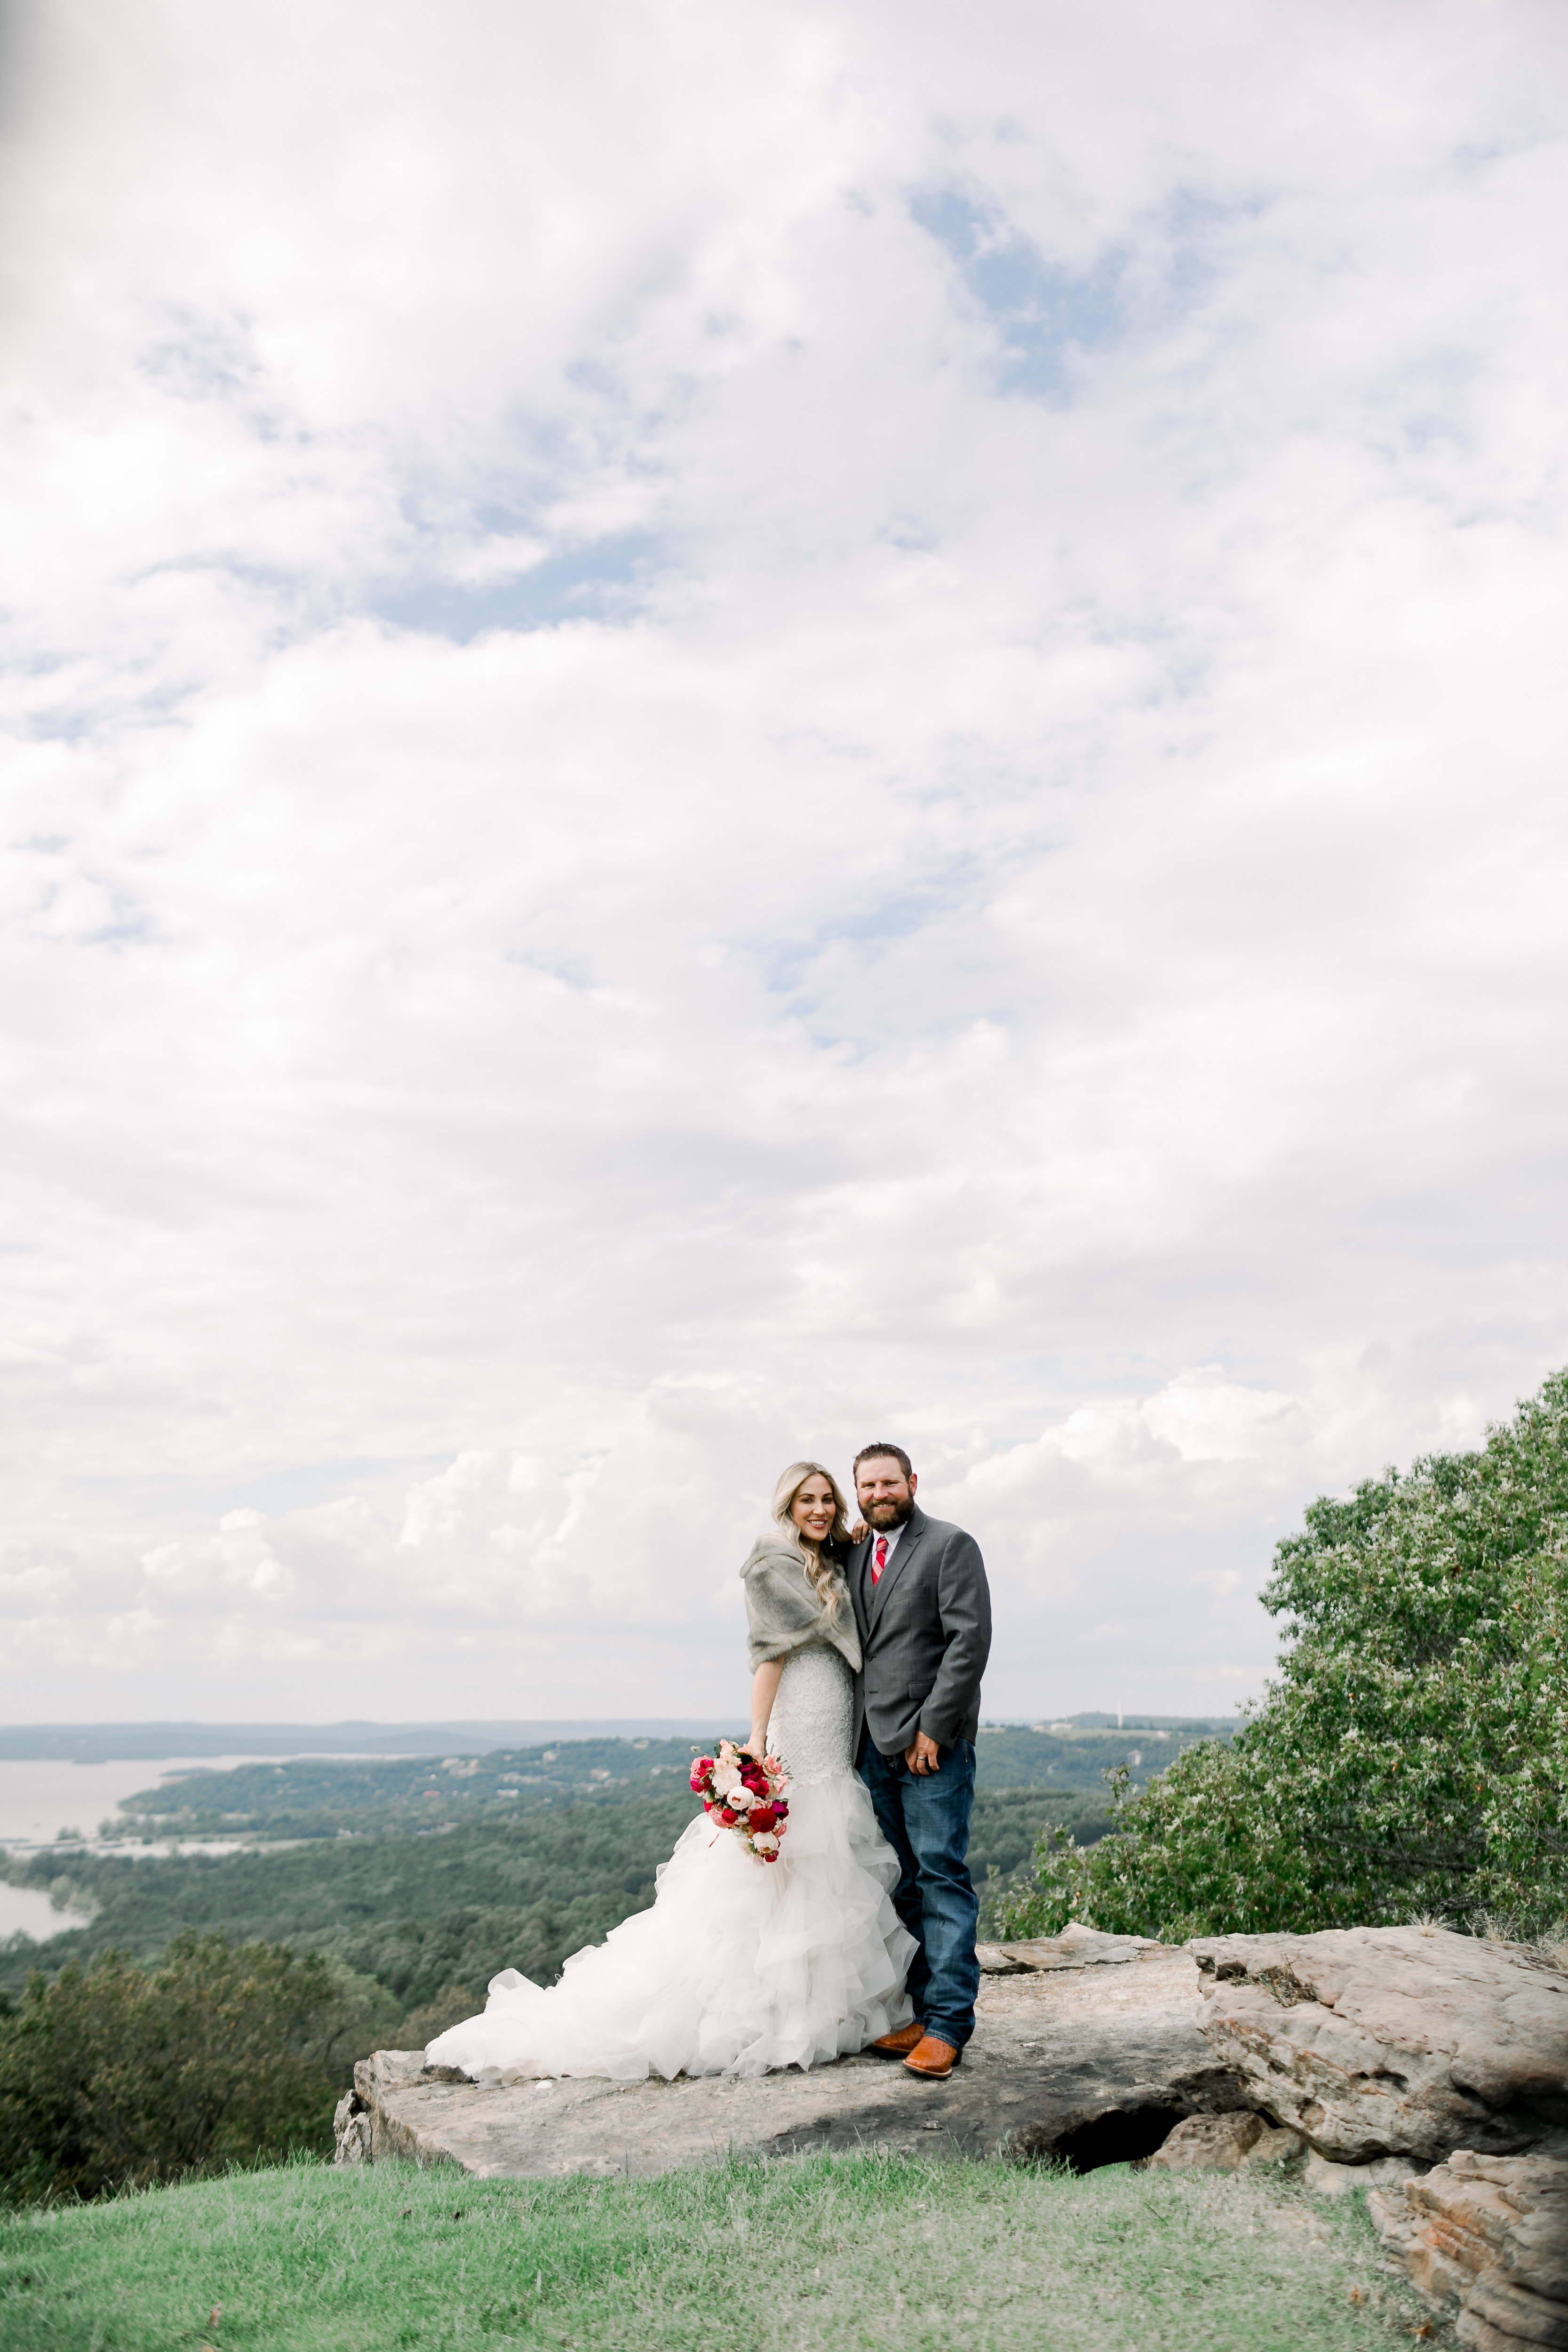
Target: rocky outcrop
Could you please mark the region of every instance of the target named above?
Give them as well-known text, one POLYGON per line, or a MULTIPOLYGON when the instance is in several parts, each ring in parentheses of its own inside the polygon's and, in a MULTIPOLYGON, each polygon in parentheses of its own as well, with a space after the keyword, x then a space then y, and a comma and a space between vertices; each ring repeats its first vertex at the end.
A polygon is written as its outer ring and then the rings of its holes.
POLYGON ((1200 1939, 1189 1947, 1199 1965, 1204 1999, 1201 2028, 1216 2059, 1241 2079, 1244 2105, 1300 2133, 1325 2158, 1358 2165, 1390 2155, 1439 2163, 1458 2148, 1505 2156, 1529 2148, 1568 2122, 1568 1976, 1531 1948, 1471 1938, 1443 1929, 1408 1927, 1200 1939))
MULTIPOLYGON (((1568 2144, 1568 1977, 1532 1950, 1419 1928, 1204 1939, 1184 1951, 1075 1927, 1061 1937, 985 1948, 978 2032, 953 2076, 932 2084, 870 2055, 745 2082, 719 2077, 622 2085, 584 2077, 485 2089, 411 2053, 378 2053, 356 2068, 356 2086, 338 2109, 338 2162, 404 2158, 496 2178, 577 2172, 651 2175, 725 2154, 873 2147, 976 2156, 1060 2157, 1078 2168, 1149 2157, 1161 2169, 1303 2165, 1308 2187, 1326 2194, 1370 2187, 1400 2219, 1399 2259, 1423 2294, 1459 2259, 1453 2247, 1484 2242, 1500 2208, 1530 2185, 1530 2270, 1475 2258, 1464 2324, 1508 2331, 1505 2315, 1547 2324, 1523 2296, 1553 2297, 1536 2256, 1552 2230, 1564 2167, 1497 2179, 1478 2167, 1529 2161, 1521 2152, 1568 2144)), ((1519 2339, 1568 2345, 1568 2334, 1519 2339)))
POLYGON ((1373 2189, 1368 2202, 1393 2266, 1402 2270, 1434 2311, 1455 2317, 1458 2339, 1475 2352, 1523 2352, 1526 2346, 1568 2347, 1568 2134, 1559 2134, 1523 2156, 1488 2156, 1463 2149, 1399 2189, 1373 2189))
POLYGON ((1159 2149, 1149 2159, 1149 2169, 1253 2169, 1294 2161, 1305 2154, 1305 2143, 1298 2133, 1272 2125, 1249 2109, 1223 2114, 1194 2116, 1176 2125, 1159 2149))
POLYGON ((1402 2189, 1407 2181, 1421 2175, 1430 2168, 1426 2160, 1407 2155, 1375 2158, 1361 2163, 1343 2163, 1324 2157, 1318 2149, 1306 2148, 1303 2176, 1306 2186, 1319 2195, 1335 2197, 1352 2191, 1382 2188, 1402 2189))
POLYGON ((977 2034, 948 2082, 921 2082, 900 2066, 864 2054, 822 2067, 743 2081, 721 2076, 621 2085, 587 2077, 485 2089, 447 2070, 426 2070, 421 2053, 379 2053, 356 2067, 356 2088, 339 2106, 338 2162, 349 2164, 395 2158, 454 2164, 480 2177, 546 2176, 570 2172, 648 2176, 743 2149, 768 2152, 878 2147, 939 2154, 1058 2156, 1079 2167, 1149 2155, 1184 2116, 1234 2109, 1244 2104, 1237 2077, 1215 2058, 1194 2021, 1198 1974, 1185 1952, 1140 1944, 1125 1961, 1108 1969, 1088 1951, 1077 1967, 1008 1970, 984 1982, 977 2034))
POLYGON ((1155 1938, 1104 1933, 1074 1922, 1058 1937, 1028 1939, 1006 1945, 979 1944, 975 1952, 984 1974, 1047 1973, 1094 1966, 1129 1965, 1146 1954, 1163 1949, 1155 1938))
POLYGON ((1194 2116, 1178 2124, 1147 2162, 1152 2170, 1215 2169, 1239 2171, 1291 2168, 1316 2195, 1335 2196, 1379 2186, 1402 2190, 1407 2181, 1429 2169, 1423 2160, 1409 2157, 1386 2157, 1358 2165, 1337 2162, 1324 2157, 1294 2130, 1272 2125, 1251 2110, 1221 2115, 1194 2116))
POLYGON ((1194 2118, 1178 2126, 1151 2163, 1161 2168, 1253 2166, 1268 2143, 1304 2150, 1306 2186, 1330 2195, 1363 2186, 1389 2261, 1472 2352, 1522 2352, 1531 2346, 1568 2352, 1568 1975, 1534 1948, 1468 1938, 1440 1929, 1405 1928, 1201 1940, 1191 1947, 1202 1970, 1204 2035, 1243 2083, 1246 2104, 1283 2127, 1265 2135, 1256 2115, 1194 2118))

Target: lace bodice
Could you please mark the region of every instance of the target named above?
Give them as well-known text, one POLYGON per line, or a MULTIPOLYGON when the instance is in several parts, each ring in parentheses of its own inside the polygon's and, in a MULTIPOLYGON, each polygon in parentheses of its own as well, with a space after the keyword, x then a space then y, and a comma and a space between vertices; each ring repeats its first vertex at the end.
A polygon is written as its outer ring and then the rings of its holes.
POLYGON ((849 1747, 853 1711, 853 1678, 847 1664, 837 1650, 814 1643, 787 1658, 768 1726, 769 1745, 786 1760, 793 1780, 805 1784, 823 1781, 851 1769, 849 1747))

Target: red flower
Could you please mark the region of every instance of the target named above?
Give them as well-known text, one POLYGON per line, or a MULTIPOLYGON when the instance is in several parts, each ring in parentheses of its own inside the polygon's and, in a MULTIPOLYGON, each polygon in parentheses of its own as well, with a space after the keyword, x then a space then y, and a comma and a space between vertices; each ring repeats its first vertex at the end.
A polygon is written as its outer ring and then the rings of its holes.
POLYGON ((738 1817, 735 1811, 727 1807, 721 1807, 719 1811, 719 1817, 721 1822, 727 1826, 733 1825, 738 1817))
POLYGON ((753 1833, 773 1830, 776 1817, 773 1809, 767 1807, 753 1809, 750 1816, 750 1825, 753 1833))

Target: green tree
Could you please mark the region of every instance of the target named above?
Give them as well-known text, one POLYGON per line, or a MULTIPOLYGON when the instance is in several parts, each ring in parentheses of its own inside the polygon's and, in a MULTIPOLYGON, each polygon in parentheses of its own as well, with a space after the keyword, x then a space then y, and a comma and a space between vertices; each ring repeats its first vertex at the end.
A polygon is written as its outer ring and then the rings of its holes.
POLYGON ((1088 1853, 1047 1832, 1037 1846, 1034 1880, 1002 1908, 1004 1936, 1056 1933, 1074 1916, 1110 1930, 1180 1936, 1385 1924, 1432 1912, 1463 1924, 1502 1914, 1522 1933, 1544 1933, 1568 1908, 1568 1372, 1553 1377, 1474 1454, 1431 1456, 1308 1509, 1303 1531, 1280 1542, 1263 1600, 1283 1629, 1278 1676, 1230 1743, 1195 1748, 1139 1793, 1113 1775, 1114 1832, 1088 1853))
POLYGON ((88 1969, 72 1961, 51 1981, 36 1973, 18 2009, 0 2021, 0 2184, 12 2198, 84 2195, 215 2168, 322 2141, 335 2091, 333 2063, 344 2022, 343 1995, 328 1964, 264 1942, 231 1946, 224 1936, 189 1931, 175 1939, 156 1969, 144 1971, 120 1951, 102 1952, 88 1969))

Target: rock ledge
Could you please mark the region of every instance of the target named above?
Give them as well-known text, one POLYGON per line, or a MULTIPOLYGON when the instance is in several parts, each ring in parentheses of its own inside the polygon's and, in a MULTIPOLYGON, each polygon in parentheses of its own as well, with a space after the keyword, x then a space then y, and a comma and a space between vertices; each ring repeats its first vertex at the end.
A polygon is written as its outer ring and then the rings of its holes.
POLYGON ((1439 2163, 1458 2147, 1501 2155, 1526 2150, 1568 2123, 1568 1976, 1532 1948, 1471 1938, 1445 1929, 1407 1927, 1199 1939, 1190 1947, 1203 1976, 1204 2032, 1216 2056, 1243 2078, 1247 2105, 1299 2131, 1327 2158, 1354 2163, 1398 2154, 1439 2163))
POLYGON ((1124 1938, 1132 1948, 1107 1968, 1098 1937, 1081 1958, 990 1975, 983 1986, 979 2028, 956 2073, 944 2084, 921 2083, 899 2065, 864 2054, 816 2069, 745 2080, 712 2077, 619 2085, 598 2078, 569 2078, 485 2090, 448 2070, 425 2069, 421 2053, 382 2052, 361 2063, 339 2113, 337 2162, 350 2164, 392 2158, 455 2164, 479 2177, 541 2177, 574 2172, 645 2177, 740 2151, 777 2153, 871 2146, 951 2155, 1062 2156, 1081 2164, 1148 2156, 1183 2116, 1232 2110, 1246 2104, 1237 2074, 1216 2057, 1194 2021, 1198 1972, 1186 1952, 1124 1938))

